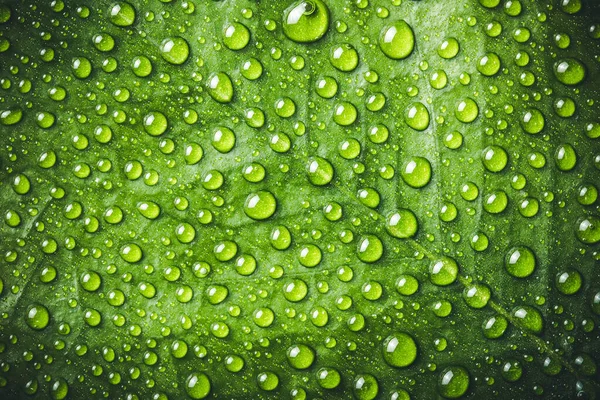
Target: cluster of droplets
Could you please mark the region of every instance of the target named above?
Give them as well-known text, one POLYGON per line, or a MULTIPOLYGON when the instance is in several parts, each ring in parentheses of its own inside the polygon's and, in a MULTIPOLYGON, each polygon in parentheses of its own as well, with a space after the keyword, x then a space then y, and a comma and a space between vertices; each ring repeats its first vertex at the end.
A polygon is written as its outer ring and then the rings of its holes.
MULTIPOLYGON (((76 277, 78 287, 91 294, 99 294, 115 310, 123 309, 140 297, 149 301, 163 301, 170 294, 180 305, 205 301, 211 306, 228 305, 227 314, 234 319, 245 311, 258 330, 280 325, 279 307, 261 305, 249 310, 231 301, 234 285, 219 283, 219 274, 229 268, 243 278, 265 268, 285 301, 285 314, 292 319, 297 313, 293 305, 312 299, 313 291, 323 294, 330 292, 326 280, 314 286, 309 274, 330 263, 331 245, 317 243, 322 233, 313 229, 310 243, 295 224, 277 218, 289 211, 286 202, 264 184, 273 171, 258 160, 245 163, 233 173, 220 168, 217 161, 196 179, 210 202, 191 217, 173 222, 160 237, 164 245, 174 239, 179 245, 194 247, 211 227, 219 227, 221 210, 232 203, 247 224, 274 223, 264 241, 271 253, 292 254, 293 262, 308 274, 286 275, 284 266, 264 261, 234 237, 211 239, 213 264, 202 260, 183 266, 166 266, 161 275, 175 290, 166 294, 154 278, 138 279, 138 273, 123 272, 121 280, 136 285, 132 293, 106 285, 106 276, 137 268, 150 275, 155 272, 151 260, 156 244, 139 239, 134 232, 104 243, 109 252, 117 251, 121 261, 113 259, 104 272, 88 268, 76 277), (227 198, 227 190, 241 179, 253 187, 240 198, 227 198), (207 283, 202 291, 189 281, 187 272, 207 283)), ((371 85, 388 71, 365 70, 360 44, 336 40, 322 43, 329 65, 315 75, 314 86, 307 89, 327 104, 332 125, 349 131, 365 123, 368 142, 347 136, 338 143, 337 154, 309 153, 298 172, 316 194, 335 188, 384 224, 378 232, 354 234, 359 230, 343 229, 338 233, 341 245, 352 245, 354 259, 332 269, 339 282, 350 283, 360 268, 377 267, 390 251, 389 237, 410 243, 420 230, 421 215, 403 205, 379 216, 387 192, 368 184, 351 191, 345 189, 342 159, 354 163, 351 170, 359 176, 366 167, 359 161, 370 148, 389 147, 400 130, 430 138, 448 122, 455 128, 441 139, 447 150, 464 149, 481 120, 495 117, 481 94, 469 92, 447 107, 451 114, 441 117, 426 93, 432 89, 440 93, 457 83, 468 88, 472 80, 490 80, 490 94, 498 93, 498 77, 515 74, 510 61, 489 50, 470 61, 472 73, 440 69, 428 73, 427 61, 420 61, 419 74, 426 74, 427 88, 409 85, 406 106, 395 116, 401 125, 370 124, 395 101, 380 91, 371 92, 361 105, 347 95, 346 76, 359 75, 371 85)), ((182 95, 194 90, 207 94, 206 104, 233 108, 240 116, 201 126, 202 112, 185 108, 178 119, 162 108, 138 110, 139 118, 132 122, 136 88, 122 86, 113 90, 106 104, 90 93, 96 115, 107 121, 71 134, 68 150, 81 153, 116 144, 126 123, 138 123, 141 132, 156 141, 169 169, 182 159, 182 167, 200 167, 233 154, 248 142, 246 127, 254 134, 266 128, 268 148, 276 155, 293 156, 297 139, 304 136, 311 122, 302 120, 303 100, 284 93, 267 109, 243 98, 236 72, 219 68, 203 76, 195 75, 198 86, 177 88, 182 95), (270 116, 293 122, 292 134, 271 127, 270 116), (204 129, 207 140, 188 141, 181 129, 204 129)), ((92 34, 88 44, 103 58, 99 64, 90 53, 75 56, 67 63, 75 82, 90 83, 99 69, 109 75, 124 67, 138 80, 168 84, 173 77, 161 71, 165 65, 179 67, 193 62, 202 67, 191 40, 175 34, 159 39, 157 48, 160 59, 144 53, 120 60, 112 56, 121 44, 116 36, 104 31, 92 34)), ((57 217, 91 235, 100 235, 131 222, 153 228, 174 213, 195 210, 193 196, 176 196, 170 205, 154 194, 130 206, 112 204, 102 209, 71 197, 68 189, 56 185, 49 190, 53 200, 67 199, 57 217)), ((81 160, 73 163, 71 174, 82 181, 99 173, 119 177, 100 180, 104 191, 141 184, 150 189, 177 185, 177 177, 164 177, 164 169, 133 157, 122 161, 102 157, 94 166, 81 160)), ((376 374, 359 373, 351 377, 337 365, 320 365, 316 345, 307 342, 286 345, 285 360, 296 371, 310 370, 316 383, 324 390, 335 390, 349 377, 354 395, 360 399, 373 399, 382 393, 376 374)), ((281 29, 286 38, 305 47, 332 33, 331 24, 342 35, 349 28, 343 21, 332 21, 332 12, 324 1, 296 1, 283 11, 281 29)), ((405 19, 387 20, 390 11, 377 9, 377 16, 386 21, 381 30, 372 34, 378 53, 392 64, 416 63, 420 36, 405 19)), ((463 301, 472 309, 485 308, 492 300, 492 288, 485 283, 463 278, 458 262, 450 256, 432 256, 425 275, 429 283, 441 288, 461 282, 463 301)), ((484 172, 492 177, 513 172, 510 185, 518 197, 530 181, 512 166, 524 156, 532 170, 544 172, 547 157, 537 149, 526 155, 515 154, 495 142, 476 155, 484 172)), ((245 55, 257 40, 246 24, 237 20, 225 23, 219 33, 222 46, 241 57, 238 73, 250 83, 274 72, 265 68, 269 61, 245 55)), ((413 194, 433 186, 438 162, 425 153, 403 154, 397 165, 381 165, 377 175, 386 180, 398 179, 413 194)), ((511 323, 536 336, 544 331, 544 317, 536 307, 518 304, 510 310, 484 319, 481 329, 487 339, 503 338, 511 323)), ((335 319, 344 322, 346 332, 368 332, 369 316, 353 308, 353 297, 344 293, 335 299, 336 312, 315 303, 305 315, 315 328, 329 327, 335 319)), ((409 329, 384 335, 378 342, 378 356, 390 367, 402 370, 416 364, 423 346, 409 329)), ((494 129, 509 132, 513 123, 527 137, 551 136, 548 112, 532 106, 519 110, 506 103, 494 129)), ((589 66, 562 51, 571 47, 570 34, 557 31, 552 38, 559 54, 550 71, 559 84, 576 90, 589 75, 589 66)), ((507 212, 512 198, 507 187, 481 188, 472 181, 460 182, 455 189, 466 203, 479 204, 490 217, 507 212)), ((394 293, 409 301, 425 283, 419 274, 402 273, 391 288, 374 278, 359 285, 361 299, 375 303, 394 293)), ((533 249, 518 242, 503 250, 505 272, 515 280, 524 280, 534 276, 540 262, 533 249)), ((42 134, 51 133, 64 123, 63 116, 42 110, 36 112, 18 107, 0 109, 1 126, 18 128, 25 118, 32 118, 42 134)), ((92 305, 81 308, 81 321, 87 327, 100 329, 111 320, 116 327, 126 326, 129 336, 143 339, 145 326, 129 322, 125 311, 112 314, 92 305)), ((436 372, 438 393, 445 398, 459 398, 469 391, 472 372, 463 366, 449 365, 436 372)), ((102 11, 111 24, 131 33, 141 18, 155 18, 120 0, 102 11)), ((35 227, 44 236, 38 246, 45 257, 74 248, 101 260, 102 249, 80 247, 71 235, 61 243, 39 223, 35 227)), ((581 159, 582 146, 565 141, 554 148, 552 156, 557 172, 573 174, 581 159)), ((52 306, 33 301, 22 311, 26 325, 33 330, 47 332, 54 320, 52 306)), ((203 399, 216 389, 210 371, 189 372, 181 385, 191 399, 203 399)), ((583 273, 567 266, 554 275, 554 288, 565 297, 578 294, 584 286, 583 273)), ((171 328, 164 325, 160 333, 169 339, 168 352, 174 359, 185 359, 189 352, 204 360, 209 348, 171 337, 171 328)), ((575 235, 584 246, 600 242, 600 219, 587 214, 576 221, 575 235)), ((512 61, 518 69, 517 83, 530 88, 540 79, 531 70, 533 56, 526 50, 519 50, 512 61)), ((44 186, 28 171, 12 173, 10 184, 15 195, 24 198, 37 192, 36 186, 44 186)), ((553 98, 552 109, 558 118, 573 121, 582 105, 566 94, 553 98)), ((14 206, 5 211, 5 225, 16 230, 26 227, 38 212, 14 206)), ((463 44, 453 36, 439 40, 436 57, 444 63, 459 58, 463 44)), ((327 201, 319 214, 332 225, 354 210, 343 201, 327 201)), ((211 318, 207 331, 212 338, 223 341, 236 335, 230 318, 211 318)), ((258 388, 265 391, 279 390, 281 377, 266 364, 254 376, 258 388)), ((545 208, 541 200, 529 194, 516 201, 516 209, 523 218, 534 218, 545 208)), ((597 203, 598 191, 595 182, 580 182, 574 195, 579 204, 590 209, 597 203)), ((479 0, 484 9, 501 8, 507 16, 518 17, 525 7, 517 0, 479 0)), ((60 149, 41 151, 36 164, 43 170, 55 170, 63 166, 60 149)), ((52 83, 44 95, 56 105, 67 104, 74 94, 64 85, 52 83)), ((479 230, 470 236, 469 246, 479 254, 494 246, 493 235, 479 230)), ((248 368, 249 357, 239 352, 221 357, 227 371, 237 373, 248 368)), ((519 360, 503 360, 500 373, 507 382, 520 380, 524 368, 519 360)), ((436 214, 446 226, 459 218, 459 206, 445 199, 436 214)), ((51 286, 61 280, 61 267, 49 265, 39 271, 39 282, 51 286)), ((156 341, 149 340, 141 359, 146 368, 161 364, 156 341)), ((429 306, 436 317, 443 319, 452 315, 453 303, 441 298, 429 306)), ((50 379, 50 392, 54 398, 65 398, 70 388, 65 378, 50 379)), ((506 28, 494 19, 482 26, 489 38, 504 38, 506 28)), ((510 32, 515 43, 533 43, 533 31, 523 26, 510 32)), ((600 124, 587 120, 581 130, 590 141, 600 137, 600 124)), ((294 71, 304 71, 311 58, 294 54, 288 64, 294 71)), ((578 362, 585 376, 595 373, 595 362, 585 353, 578 362)), ((544 362, 544 372, 553 377, 563 368, 550 355, 544 362)), ((53 63, 61 50, 47 47, 38 56, 44 63, 53 63)), ((561 10, 569 15, 581 11, 580 2, 561 1, 561 10)), ((181 316, 179 326, 186 331, 195 326, 195 316, 187 314, 181 316)), ((104 346, 101 355, 108 364, 116 358, 115 348, 104 346)), ((25 78, 18 83, 18 91, 25 96, 35 84, 25 78)), ((124 377, 118 372, 103 373, 111 384, 118 385, 124 377)), ((0 25, 11 20, 11 9, 0 5, 0 25)), ((66 338, 72 328, 56 319, 57 331, 66 338)), ((442 353, 449 344, 445 338, 436 338, 435 347, 442 353)), ((307 398, 304 389, 294 388, 292 398, 307 398)), ((10 50, 8 39, 0 38, 0 53, 10 50)), ((12 249, 5 256, 5 262, 14 263, 18 256, 12 249)), ((403 388, 392 393, 393 398, 410 398, 403 388)), ((73 351, 82 358, 89 350, 80 344, 73 351)), ((266 20, 266 31, 277 31, 277 22, 266 20)), ((84 20, 92 11, 81 6, 77 13, 84 20)), ((38 381, 31 381, 25 390, 36 394, 38 381)), ((184 13, 194 13, 193 3, 184 1, 184 13)), ((600 32, 594 24, 588 34, 596 40, 600 32)), ((600 295, 594 295, 594 312, 599 313, 600 295)), ((102 365, 92 367, 93 376, 103 375, 102 365)), ((270 57, 278 61, 281 50, 273 47, 270 57)), ((548 191, 542 200, 552 204, 555 195, 548 191)), ((56 13, 65 7, 60 1, 51 2, 56 13)), ((329 336, 324 347, 335 348, 335 339, 329 336)), ((137 379, 141 370, 132 368, 129 378, 137 379)), ((366 9, 369 1, 356 1, 358 9, 366 9)), ((427 253, 418 246, 417 259, 427 253)), ((261 345, 268 349, 270 340, 265 337, 261 345)), ((85 122, 85 115, 77 115, 77 122, 85 122)), ((142 318, 147 312, 138 308, 137 315, 142 318)), ((473 17, 466 24, 478 27, 473 17)), ((166 259, 175 255, 167 249, 166 259)))

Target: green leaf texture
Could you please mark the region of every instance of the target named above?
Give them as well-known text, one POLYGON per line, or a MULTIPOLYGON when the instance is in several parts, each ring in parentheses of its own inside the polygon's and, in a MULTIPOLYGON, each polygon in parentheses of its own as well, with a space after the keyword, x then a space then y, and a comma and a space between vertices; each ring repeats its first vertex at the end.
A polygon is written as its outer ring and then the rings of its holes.
POLYGON ((594 0, 434 0, 180 1, 0 0, 0 8, 0 265, 0 398, 221 399, 546 399, 597 398, 600 394, 597 362, 600 358, 600 201, 600 5, 594 0))

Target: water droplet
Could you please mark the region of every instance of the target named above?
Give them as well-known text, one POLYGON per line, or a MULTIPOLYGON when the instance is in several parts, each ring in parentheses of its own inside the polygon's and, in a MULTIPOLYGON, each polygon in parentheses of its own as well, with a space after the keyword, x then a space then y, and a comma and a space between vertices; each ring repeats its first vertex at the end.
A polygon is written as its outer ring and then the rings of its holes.
POLYGON ((376 378, 372 375, 368 374, 360 374, 355 377, 353 385, 353 392, 355 396, 358 400, 372 400, 376 398, 379 392, 379 385, 376 378))
POLYGON ((382 257, 384 249, 383 244, 377 236, 373 235, 366 235, 359 240, 357 247, 357 255, 360 260, 366 263, 373 263, 377 261, 382 257))
POLYGON ((185 222, 178 225, 175 230, 175 234, 177 239, 182 243, 189 243, 193 241, 196 235, 196 231, 194 227, 188 223, 185 222))
POLYGON ((489 339, 496 339, 502 336, 506 330, 508 326, 508 321, 505 317, 500 315, 496 315, 488 318, 484 321, 482 326, 483 332, 485 337, 489 339))
POLYGON ((313 363, 315 359, 315 352, 309 347, 303 344, 297 344, 289 347, 287 350, 286 354, 288 361, 292 367, 296 369, 303 370, 309 368, 313 363))
POLYGON ((513 309, 511 313, 513 317, 520 324, 526 329, 536 334, 540 334, 543 329, 543 320, 542 316, 540 312, 534 308, 530 306, 518 306, 513 309))
POLYGON ((328 99, 334 97, 338 90, 338 84, 336 80, 332 77, 328 76, 324 76, 324 77, 317 79, 315 86, 316 93, 320 96, 328 99))
POLYGON ((216 150, 222 153, 226 153, 232 150, 235 145, 236 139, 234 132, 230 128, 219 126, 213 129, 213 134, 211 143, 216 150))
POLYGON ((519 278, 525 278, 531 275, 534 271, 536 267, 536 258, 532 250, 524 246, 517 246, 508 251, 505 257, 505 267, 508 273, 513 276, 519 278))
POLYGON ((560 272, 556 275, 555 282, 557 289, 563 294, 567 295, 571 295, 577 293, 580 289, 582 285, 582 278, 581 273, 574 269, 567 269, 567 270, 560 272))
POLYGON ((52 383, 50 387, 50 391, 51 397, 55 400, 61 400, 67 398, 69 390, 69 386, 67 382, 64 378, 56 378, 52 383))
POLYGON ((253 80, 259 79, 263 72, 263 67, 261 62, 255 58, 250 58, 243 62, 241 69, 241 73, 246 79, 253 80))
POLYGON ((263 220, 269 218, 275 213, 277 206, 277 202, 273 194, 267 191, 259 191, 249 194, 247 197, 244 206, 244 212, 249 217, 256 220, 263 220))
POLYGON ((217 72, 219 73, 214 73, 209 76, 207 82, 207 89, 210 96, 216 101, 222 103, 228 103, 232 101, 233 95, 233 88, 232 81, 226 73, 222 72, 217 72))
POLYGON ((20 173, 16 175, 15 176, 12 181, 12 187, 15 193, 20 195, 24 195, 28 193, 29 192, 31 188, 31 184, 29 178, 25 175, 20 173))
POLYGON ((581 9, 582 8, 582 4, 581 0, 561 0, 557 3, 559 3, 560 9, 564 12, 568 14, 574 14, 578 13, 581 9))
POLYGON ((496 74, 500 69, 501 65, 500 58, 494 53, 488 53, 482 57, 479 61, 477 65, 477 70, 483 75, 488 76, 492 76, 496 74))
POLYGON ((419 286, 419 282, 415 277, 411 275, 404 274, 399 276, 396 282, 395 286, 398 293, 405 296, 409 296, 417 292, 419 286))
POLYGON ((137 244, 131 243, 132 244, 127 244, 121 247, 120 251, 120 255, 123 260, 129 263, 135 263, 141 260, 143 253, 141 248, 137 244))
POLYGON ((308 290, 308 286, 303 280, 299 279, 294 279, 283 285, 283 292, 284 296, 288 301, 293 302, 298 302, 302 300, 306 297, 308 290))
POLYGON ((482 153, 482 160, 485 167, 488 171, 495 172, 499 172, 503 170, 506 166, 508 161, 508 155, 505 150, 501 147, 496 145, 492 145, 485 148, 482 153))
POLYGON ((506 381, 511 382, 515 382, 521 378, 523 371, 522 365, 519 361, 515 360, 510 360, 505 362, 502 366, 502 371, 501 369, 502 376, 506 381))
POLYGON ((445 257, 434 261, 430 264, 429 271, 429 276, 432 283, 439 286, 446 286, 451 284, 457 279, 458 273, 458 266, 455 260, 449 257, 445 257))
POLYGON ((505 191, 499 190, 495 190, 488 194, 484 200, 483 205, 484 210, 492 214, 496 214, 500 213, 505 210, 508 204, 508 197, 505 191))
POLYGON ((329 25, 329 11, 326 5, 320 0, 301 0, 293 3, 284 11, 283 22, 282 26, 285 35, 290 39, 296 42, 303 43, 313 42, 324 36, 328 29, 329 25))
POLYGON ((575 166, 577 162, 577 155, 573 146, 569 144, 561 144, 556 149, 554 158, 556 165, 558 169, 565 172, 572 170, 575 166))
POLYGON ((334 110, 333 119, 338 125, 345 126, 351 125, 356 120, 358 115, 356 107, 352 103, 346 102, 342 102, 334 105, 334 110))
POLYGON ((408 57, 412 52, 414 48, 415 42, 414 34, 410 26, 403 20, 399 20, 390 25, 385 26, 382 30, 379 37, 379 45, 383 53, 390 58, 395 59, 402 59, 408 57))
POLYGON ((446 39, 442 42, 437 50, 439 56, 445 59, 449 59, 453 58, 458 54, 460 47, 459 43, 456 38, 451 37, 446 39))
POLYGON ((125 27, 130 26, 135 22, 136 14, 134 7, 130 4, 124 1, 120 1, 113 4, 109 7, 109 18, 112 23, 117 26, 121 27, 125 27))
POLYGON ((577 223, 577 232, 576 230, 577 237, 582 243, 587 244, 595 244, 600 242, 600 218, 594 215, 589 217, 580 218, 577 223))
POLYGON ((230 260, 237 255, 238 247, 236 243, 232 241, 226 240, 217 243, 214 248, 213 251, 216 259, 220 261, 225 262, 230 260))
POLYGON ((35 303, 28 306, 25 316, 25 321, 29 327, 35 330, 41 330, 47 327, 49 323, 50 319, 50 313, 46 307, 37 303, 35 303))
POLYGON ((225 367, 228 371, 233 372, 237 372, 241 371, 245 364, 245 363, 244 359, 239 356, 235 355, 230 355, 232 356, 227 356, 225 359, 225 367))
POLYGON ((258 374, 257 379, 257 383, 259 387, 263 390, 268 391, 272 391, 276 389, 279 385, 279 377, 275 373, 266 371, 268 372, 263 372, 258 374))
POLYGON ((163 113, 156 111, 152 111, 145 115, 143 121, 144 130, 151 136, 159 136, 163 134, 167 130, 168 126, 168 122, 166 117, 163 113))
POLYGON ((238 22, 234 22, 226 25, 223 30, 223 42, 226 47, 232 50, 240 50, 246 47, 249 42, 250 38, 250 32, 246 26, 238 22))
POLYGON ((319 247, 315 245, 311 244, 307 244, 302 246, 301 246, 298 252, 298 260, 303 267, 311 268, 317 266, 321 261, 322 257, 322 253, 319 247))
POLYGON ((194 372, 189 375, 186 380, 185 388, 186 392, 190 398, 195 399, 201 399, 206 398, 209 394, 211 390, 211 384, 207 374, 194 372))
POLYGON ((92 69, 92 65, 88 58, 82 57, 75 57, 72 60, 71 68, 72 66, 73 75, 79 79, 85 79, 91 75, 92 69))
POLYGON ((406 184, 414 188, 420 188, 426 186, 430 181, 432 172, 431 165, 428 160, 422 157, 412 157, 405 161, 400 172, 402 178, 406 184))
POLYGON ((553 68, 554 74, 558 81, 564 84, 569 86, 576 85, 582 82, 586 76, 586 69, 584 64, 580 61, 576 59, 572 58, 566 58, 560 60, 555 63, 553 68))
POLYGON ((403 239, 412 237, 416 234, 418 227, 418 222, 413 212, 407 209, 398 209, 400 210, 388 214, 386 222, 386 229, 389 234, 394 237, 403 239))
POLYGON ((89 271, 82 274, 80 278, 80 283, 84 290, 91 292, 98 290, 102 282, 100 275, 94 271, 89 271))
POLYGON ((478 309, 482 308, 486 306, 491 296, 491 292, 490 288, 486 285, 479 283, 475 283, 477 284, 472 284, 466 287, 463 292, 463 297, 465 301, 470 307, 478 309))
POLYGON ((314 185, 318 186, 322 186, 327 184, 331 182, 333 178, 334 172, 333 167, 330 162, 323 158, 319 157, 314 157, 308 160, 306 169, 309 181, 314 185))
POLYGON ((455 114, 456 118, 460 121, 464 123, 469 123, 475 120, 479 113, 479 109, 477 103, 473 99, 469 98, 465 98, 457 103, 455 114))
POLYGON ((271 244, 275 249, 280 250, 284 250, 288 248, 291 244, 291 234, 288 228, 282 225, 273 228, 270 239, 271 239, 271 244))
POLYGON ((190 49, 188 44, 186 40, 178 36, 176 36, 171 38, 167 38, 162 41, 160 47, 160 52, 163 59, 172 64, 177 65, 183 64, 188 58, 190 49))
POLYGON ((317 371, 316 375, 318 384, 323 388, 329 390, 337 388, 341 382, 341 377, 339 373, 336 369, 329 367, 324 367, 326 368, 321 368, 317 371))
POLYGON ((501 0, 479 0, 479 3, 483 6, 487 8, 493 8, 499 5, 500 1, 501 0))
POLYGON ((428 109, 421 102, 416 102, 409 105, 406 110, 404 119, 407 125, 412 128, 419 131, 425 130, 429 125, 430 121, 430 117, 428 109))
POLYGON ((15 107, 15 109, 0 111, 0 123, 3 125, 8 126, 16 124, 21 121, 23 114, 21 109, 16 109, 15 107))
POLYGON ((344 43, 344 44, 333 46, 331 50, 330 57, 330 61, 332 65, 337 69, 343 72, 349 72, 353 70, 357 67, 359 61, 359 57, 357 52, 354 47, 350 44, 344 43))
POLYGON ((467 391, 469 387, 470 381, 469 373, 465 368, 458 366, 448 366, 440 373, 438 383, 438 390, 441 395, 446 398, 453 399, 462 397, 467 391))
POLYGON ((390 365, 394 367, 406 367, 413 364, 417 356, 417 346, 415 341, 408 333, 398 332, 387 337, 383 343, 383 356, 385 361, 390 365))

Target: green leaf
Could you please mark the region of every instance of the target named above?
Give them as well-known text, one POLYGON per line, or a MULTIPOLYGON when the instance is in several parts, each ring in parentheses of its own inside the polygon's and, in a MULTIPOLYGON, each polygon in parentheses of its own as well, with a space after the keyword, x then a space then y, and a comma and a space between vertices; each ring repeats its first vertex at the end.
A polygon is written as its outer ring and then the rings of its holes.
POLYGON ((167 398, 299 399, 568 398, 598 396, 600 285, 598 275, 600 228, 598 189, 600 182, 600 7, 592 0, 354 1, 86 1, 78 3, 29 1, 0 3, 0 207, 5 219, 0 225, 0 398, 167 398))

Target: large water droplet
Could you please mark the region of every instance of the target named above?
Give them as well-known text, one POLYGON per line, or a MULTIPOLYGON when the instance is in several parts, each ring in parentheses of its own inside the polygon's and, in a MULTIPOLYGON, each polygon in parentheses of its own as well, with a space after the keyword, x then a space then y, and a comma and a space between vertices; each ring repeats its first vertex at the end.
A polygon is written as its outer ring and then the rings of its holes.
POLYGON ((518 306, 513 309, 511 313, 514 319, 521 325, 526 329, 536 334, 540 334, 543 329, 543 319, 541 313, 536 309, 530 306, 518 306))
POLYGON ((379 41, 379 45, 383 53, 387 56, 393 59, 402 59, 408 57, 413 51, 415 43, 413 31, 409 25, 403 20, 399 20, 390 25, 385 26, 380 33, 379 41))
POLYGON ((458 273, 458 266, 455 260, 449 257, 445 257, 434 261, 430 264, 429 271, 429 276, 432 283, 439 286, 446 286, 451 284, 457 279, 458 273))
POLYGON ((523 278, 530 276, 534 272, 536 265, 536 259, 532 250, 524 246, 518 246, 509 250, 505 258, 505 267, 508 273, 514 277, 523 278))
POLYGON ((401 170, 401 176, 405 183, 414 188, 422 188, 430 182, 432 172, 431 165, 428 160, 422 157, 410 157, 404 164, 401 170))
POLYGON ((559 60, 555 63, 553 68, 554 74, 558 80, 562 83, 566 85, 576 85, 582 82, 586 75, 586 69, 584 64, 580 61, 576 59, 572 58, 567 58, 559 60))
POLYGON ((296 369, 303 370, 309 368, 313 363, 315 359, 315 352, 309 347, 303 344, 296 344, 298 345, 293 345, 288 348, 286 354, 288 361, 292 367, 296 369))
POLYGON ((438 390, 441 395, 446 398, 453 399, 462 397, 465 394, 469 387, 470 379, 468 371, 465 368, 457 366, 451 366, 446 368, 440 373, 438 383, 438 390))
POLYGON ((274 214, 277 207, 277 203, 276 199, 272 193, 267 191, 260 191, 249 194, 244 205, 244 212, 249 217, 256 220, 263 220, 268 218, 274 214))
POLYGON ((246 26, 238 22, 235 22, 230 24, 225 25, 223 32, 223 42, 226 47, 232 50, 240 50, 246 47, 249 42, 250 38, 250 32, 246 26))
POLYGON ((600 242, 600 218, 594 215, 588 217, 580 218, 577 223, 577 232, 576 230, 577 237, 582 243, 587 244, 595 244, 600 242))
POLYGON ((358 258, 362 261, 366 263, 373 263, 377 261, 382 257, 384 249, 383 244, 377 236, 373 235, 367 235, 359 240, 357 247, 357 252, 358 258))
POLYGON ((333 167, 330 162, 323 158, 319 157, 314 157, 308 160, 306 169, 309 180, 312 184, 319 186, 325 185, 331 182, 333 178, 334 172, 333 167))
POLYGON ((232 101, 233 95, 233 88, 232 81, 226 73, 222 72, 217 72, 219 73, 214 73, 209 76, 207 82, 207 89, 210 96, 216 101, 222 103, 228 103, 232 101))
POLYGON ((30 305, 27 309, 25 316, 25 321, 30 328, 37 330, 41 330, 47 327, 49 323, 50 319, 50 314, 47 308, 40 304, 35 303, 30 305))
POLYGON ((189 55, 189 46, 186 40, 181 37, 178 36, 170 38, 167 38, 162 41, 160 47, 161 56, 168 62, 175 65, 179 65, 184 63, 188 59, 189 55))
POLYGON ((209 379, 207 375, 203 373, 198 373, 194 372, 188 376, 185 386, 186 393, 193 399, 203 399, 209 395, 211 388, 211 384, 209 379))
POLYGON ((425 130, 429 126, 430 120, 430 115, 428 109, 421 102, 416 102, 409 105, 406 110, 405 115, 405 121, 407 125, 416 130, 420 131, 425 130))
POLYGON ((379 385, 377 379, 373 375, 367 374, 360 374, 355 377, 353 386, 353 390, 355 397, 359 400, 372 400, 376 398, 379 392, 379 385))
POLYGON ((121 27, 125 27, 130 26, 134 23, 136 15, 135 9, 132 5, 128 3, 123 1, 119 1, 110 6, 109 11, 109 18, 112 23, 117 26, 121 27))
POLYGON ((416 217, 413 212, 407 209, 399 209, 399 210, 391 213, 387 216, 386 225, 386 229, 389 234, 394 237, 403 239, 404 238, 409 238, 415 235, 418 228, 418 223, 416 217))
POLYGON ((417 347, 413 338, 409 335, 402 332, 391 334, 383 341, 383 356, 385 361, 390 365, 394 367, 405 367, 411 365, 415 360, 417 356, 417 347))
POLYGON ((355 48, 350 44, 344 43, 344 44, 333 46, 331 50, 330 57, 330 61, 332 65, 337 69, 343 72, 348 72, 354 70, 357 66, 359 61, 359 57, 357 52, 355 48))
POLYGON ((326 5, 320 0, 301 0, 293 3, 284 11, 283 24, 283 30, 285 35, 290 39, 296 42, 303 43, 313 42, 324 36, 328 29, 329 25, 329 11, 326 5))

